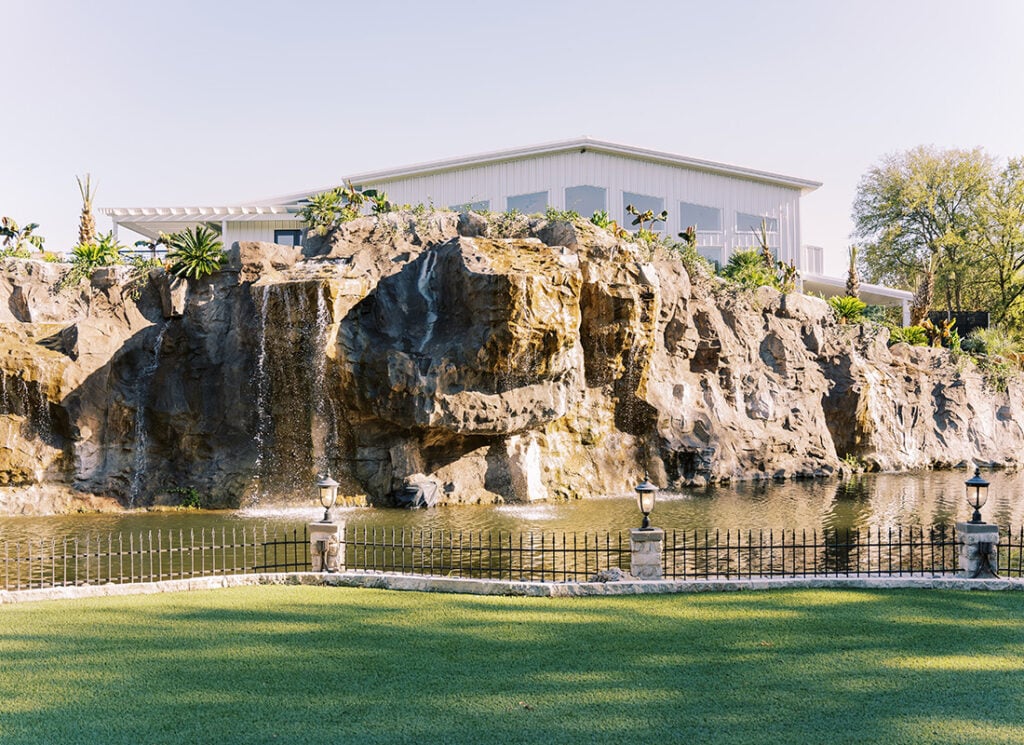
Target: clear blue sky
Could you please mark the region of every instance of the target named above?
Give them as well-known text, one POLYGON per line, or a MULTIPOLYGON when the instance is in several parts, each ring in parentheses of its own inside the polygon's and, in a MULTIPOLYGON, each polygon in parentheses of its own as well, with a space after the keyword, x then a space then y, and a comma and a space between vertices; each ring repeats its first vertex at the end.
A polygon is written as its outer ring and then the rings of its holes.
POLYGON ((825 186, 803 200, 803 241, 825 246, 837 256, 827 268, 837 271, 851 231, 850 208, 860 175, 884 154, 923 144, 984 149, 998 157, 1024 154, 1024 3, 1018 0, 949 0, 642 2, 451 2, 191 2, 0 0, 0 76, 4 103, 0 121, 0 214, 40 223, 49 250, 68 251, 75 241, 79 198, 74 176, 90 172, 98 183, 97 206, 225 204, 327 185, 350 173, 583 135, 821 181, 825 186))

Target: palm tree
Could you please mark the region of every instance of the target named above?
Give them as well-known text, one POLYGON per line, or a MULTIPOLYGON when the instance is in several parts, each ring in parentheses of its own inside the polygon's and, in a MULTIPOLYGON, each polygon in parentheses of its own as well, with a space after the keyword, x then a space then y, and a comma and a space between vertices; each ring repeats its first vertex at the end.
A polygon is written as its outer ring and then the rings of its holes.
POLYGON ((95 243, 97 237, 95 220, 92 212, 93 202, 95 191, 91 182, 91 175, 87 173, 84 178, 76 176, 77 181, 82 200, 82 207, 80 216, 79 235, 79 245, 95 243))
POLYGON ((849 259, 848 276, 846 284, 846 296, 854 298, 859 298, 860 281, 857 263, 857 256, 858 250, 856 246, 850 246, 849 251, 849 259))

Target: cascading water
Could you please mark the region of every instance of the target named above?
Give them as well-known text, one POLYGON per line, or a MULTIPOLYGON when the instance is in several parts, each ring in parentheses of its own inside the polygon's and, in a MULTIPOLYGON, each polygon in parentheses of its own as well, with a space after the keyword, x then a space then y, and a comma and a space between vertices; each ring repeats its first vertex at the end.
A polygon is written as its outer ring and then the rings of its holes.
POLYGON ((154 378, 159 367, 161 350, 169 324, 165 323, 159 330, 151 350, 152 359, 142 370, 137 380, 135 393, 136 405, 134 420, 134 429, 132 465, 132 474, 129 492, 129 507, 134 507, 147 480, 148 464, 148 448, 149 442, 146 410, 152 391, 154 378))
POLYGON ((312 442, 314 455, 314 463, 317 474, 324 475, 330 472, 330 454, 337 451, 337 414, 334 400, 329 394, 327 383, 327 356, 326 351, 329 341, 331 317, 327 303, 325 288, 319 287, 317 291, 317 306, 315 344, 312 353, 315 363, 315 373, 313 381, 313 397, 314 413, 312 442))
POLYGON ((271 286, 263 286, 259 288, 261 293, 258 330, 258 349, 254 374, 253 387, 256 393, 257 429, 255 435, 256 449, 257 453, 253 468, 255 476, 249 502, 253 504, 258 503, 261 496, 260 483, 262 478, 268 440, 271 433, 272 419, 269 407, 270 385, 266 334, 271 286))
POLYGON ((426 312, 424 333, 419 345, 417 351, 422 352, 431 339, 434 327, 438 318, 437 299, 430 285, 437 256, 436 252, 428 251, 425 256, 417 282, 417 289, 426 304, 426 312))

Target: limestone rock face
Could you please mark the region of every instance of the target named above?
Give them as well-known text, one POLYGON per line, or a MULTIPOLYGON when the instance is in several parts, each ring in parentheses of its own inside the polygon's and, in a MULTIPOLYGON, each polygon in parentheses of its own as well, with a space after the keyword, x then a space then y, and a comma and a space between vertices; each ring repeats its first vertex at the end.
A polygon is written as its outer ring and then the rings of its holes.
POLYGON ((870 326, 838 326, 824 301, 798 294, 738 291, 712 277, 691 277, 674 256, 621 241, 588 223, 418 212, 358 218, 300 249, 261 243, 237 243, 226 270, 209 279, 172 284, 159 270, 136 298, 119 271, 99 272, 75 288, 53 291, 66 266, 6 260, 0 273, 0 511, 25 513, 166 502, 175 488, 197 488, 208 504, 229 506, 274 499, 310 502, 315 478, 330 472, 345 494, 385 505, 410 482, 449 503, 560 499, 629 492, 645 472, 665 488, 732 479, 819 476, 837 473, 847 455, 884 470, 953 465, 974 461, 1016 466, 1024 449, 1024 392, 1016 381, 1003 393, 991 390, 970 361, 955 362, 946 351, 887 344, 887 331, 870 326))

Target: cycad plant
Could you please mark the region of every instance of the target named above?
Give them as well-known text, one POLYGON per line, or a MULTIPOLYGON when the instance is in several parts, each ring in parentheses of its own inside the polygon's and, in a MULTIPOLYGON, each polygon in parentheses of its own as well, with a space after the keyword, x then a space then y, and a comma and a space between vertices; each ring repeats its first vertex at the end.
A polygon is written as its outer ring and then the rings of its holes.
POLYGON ((79 246, 85 246, 97 242, 96 224, 92 211, 95 191, 91 182, 91 175, 87 173, 84 178, 76 177, 82 201, 79 229, 79 246))
POLYGON ((220 269, 227 259, 220 240, 215 232, 205 225, 197 225, 190 229, 188 228, 165 237, 169 248, 167 257, 170 262, 169 271, 173 276, 199 279, 209 276, 220 269))
POLYGON ((113 230, 97 237, 94 241, 77 245, 72 251, 72 267, 61 279, 58 283, 58 289, 62 289, 76 285, 84 279, 90 277, 97 268, 114 265, 122 263, 120 252, 124 247, 113 237, 113 230))
POLYGON ((867 305, 857 297, 845 296, 834 296, 829 298, 827 302, 832 309, 837 321, 841 324, 858 323, 863 320, 863 312, 867 305))

